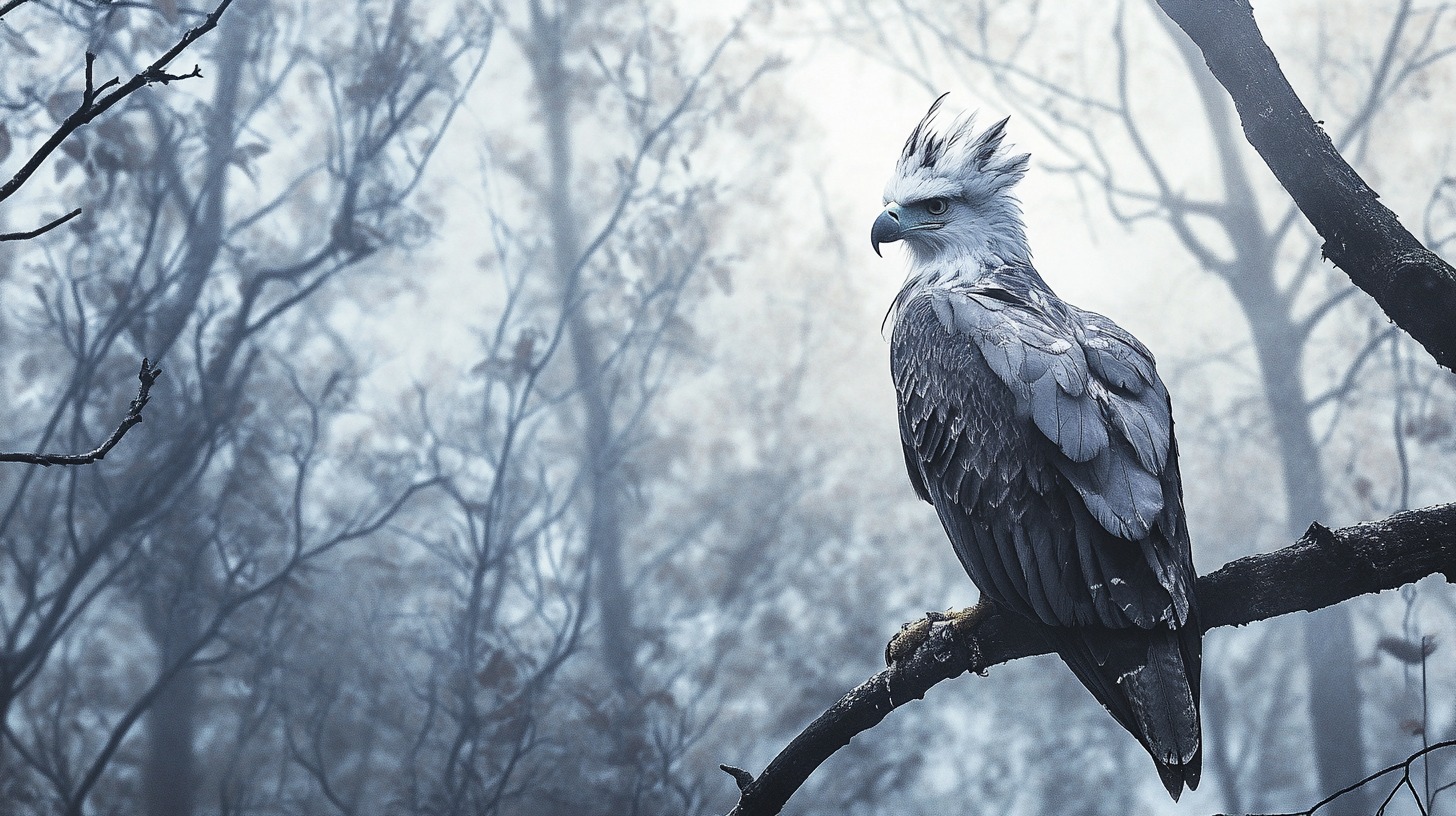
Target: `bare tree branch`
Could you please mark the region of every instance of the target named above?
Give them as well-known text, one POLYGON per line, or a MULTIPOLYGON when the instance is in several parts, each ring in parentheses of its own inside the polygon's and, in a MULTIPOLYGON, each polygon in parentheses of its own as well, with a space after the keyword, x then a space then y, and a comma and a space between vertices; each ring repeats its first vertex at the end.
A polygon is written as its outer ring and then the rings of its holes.
POLYGON ((1308 809, 1294 813, 1272 814, 1268 816, 1312 816, 1326 806, 1343 796, 1360 789, 1380 778, 1399 770, 1403 771, 1403 775, 1385 798, 1381 809, 1382 813, 1403 787, 1409 789, 1419 805, 1422 813, 1429 813, 1430 803, 1433 797, 1428 797, 1423 804, 1410 776, 1413 763, 1418 759, 1422 759, 1439 750, 1456 747, 1456 740, 1447 740, 1429 745, 1411 755, 1401 762, 1393 764, 1364 778, 1359 781, 1340 790, 1323 799, 1308 809))
POLYGON ((0 453, 0 463, 16 463, 35 464, 47 467, 54 465, 87 465, 102 460, 121 440, 131 428, 143 421, 142 411, 149 401, 151 388, 163 371, 144 357, 139 374, 140 386, 137 396, 132 401, 126 414, 116 429, 107 440, 90 452, 78 454, 4 453, 0 453))
POLYGON ((120 101, 143 87, 157 83, 166 84, 172 81, 201 76, 199 68, 195 66, 191 72, 179 75, 166 72, 167 66, 188 47, 199 38, 216 27, 218 20, 234 0, 222 0, 213 12, 207 15, 203 22, 186 32, 175 45, 149 66, 124 83, 118 78, 108 80, 98 87, 94 83, 93 69, 96 56, 88 51, 86 58, 86 80, 81 103, 23 165, 10 180, 0 186, 0 201, 4 201, 17 191, 39 168, 50 155, 74 132, 90 122, 120 101), (104 92, 115 87, 109 94, 104 92))
POLYGON ((36 229, 26 232, 8 233, 0 234, 0 242, 29 240, 52 230, 64 224, 82 213, 82 208, 77 208, 63 216, 59 217, 36 229))
POLYGON ((1324 240, 1323 252, 1443 366, 1456 371, 1456 328, 1449 316, 1456 313, 1456 270, 1428 249, 1402 225, 1395 214, 1378 201, 1378 194, 1351 168, 1293 90, 1261 34, 1248 1, 1207 3, 1191 0, 1158 0, 1159 6, 1197 44, 1214 75, 1231 96, 1241 118, 1245 135, 1324 240))
MULTIPOLYGON (((1283 549, 1234 561, 1198 580, 1200 613, 1205 629, 1242 625, 1299 611, 1313 611, 1366 594, 1392 589, 1437 573, 1456 584, 1456 502, 1398 514, 1381 521, 1363 523, 1335 530, 1314 523, 1296 543, 1283 549)), ((849 692, 794 739, 757 778, 746 782, 747 774, 733 773, 743 793, 729 816, 773 816, 817 768, 856 735, 876 725, 893 710, 923 696, 932 686, 970 671, 981 673, 995 665, 1051 651, 1038 623, 998 610, 989 610, 965 627, 951 621, 933 623, 930 637, 909 658, 898 661, 849 692)))
POLYGON ((30 0, 11 0, 0 6, 0 18, 11 11, 30 0))

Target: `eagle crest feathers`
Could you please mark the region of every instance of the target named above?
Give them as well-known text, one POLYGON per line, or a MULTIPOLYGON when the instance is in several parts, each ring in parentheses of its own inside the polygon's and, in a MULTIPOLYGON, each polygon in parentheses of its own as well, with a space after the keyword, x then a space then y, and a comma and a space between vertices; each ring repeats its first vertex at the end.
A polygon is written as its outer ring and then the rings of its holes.
POLYGON ((938 195, 963 198, 972 202, 988 198, 1011 187, 1023 177, 1029 166, 1030 154, 1012 152, 1003 148, 1007 116, 977 135, 974 113, 963 113, 944 125, 940 119, 941 107, 947 95, 943 94, 932 105, 905 142, 891 186, 896 194, 887 189, 886 200, 906 202, 938 195))

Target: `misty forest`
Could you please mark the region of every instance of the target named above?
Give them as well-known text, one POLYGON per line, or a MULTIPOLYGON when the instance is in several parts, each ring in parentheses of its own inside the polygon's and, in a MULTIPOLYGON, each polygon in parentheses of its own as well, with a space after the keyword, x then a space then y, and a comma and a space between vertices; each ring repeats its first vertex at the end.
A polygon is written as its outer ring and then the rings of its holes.
POLYGON ((1456 815, 1456 505, 1456 269, 1456 115, 1456 6, 1412 0, 1042 2, 1038 0, 202 0, 0 0, 0 384, 8 418, 0 436, 0 816, 127 814, 895 815, 1169 814, 1456 815), (1143 748, 1060 662, 1031 621, 996 607, 976 619, 927 614, 973 606, 979 597, 936 515, 908 480, 888 351, 911 249, 877 242, 905 138, 943 93, 947 118, 969 111, 1031 160, 1016 188, 1036 269, 1062 299, 1113 319, 1151 349, 1171 400, 1202 629, 1202 785, 1173 802, 1143 748), (923 619, 924 642, 886 654, 902 624, 923 619))

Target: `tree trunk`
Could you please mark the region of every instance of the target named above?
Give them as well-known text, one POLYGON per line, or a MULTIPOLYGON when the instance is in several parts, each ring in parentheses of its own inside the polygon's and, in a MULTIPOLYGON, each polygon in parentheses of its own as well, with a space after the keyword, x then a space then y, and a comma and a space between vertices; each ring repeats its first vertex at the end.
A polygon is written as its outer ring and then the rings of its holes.
POLYGON ((604 662, 617 690, 628 698, 636 696, 635 645, 632 604, 622 565, 623 534, 620 513, 619 465, 612 414, 598 354, 601 339, 585 308, 587 301, 581 295, 582 249, 577 216, 572 207, 572 131, 570 115, 571 88, 562 53, 568 10, 550 18, 536 8, 533 16, 531 49, 532 65, 541 103, 551 171, 547 198, 553 248, 553 259, 562 308, 567 310, 567 331, 578 392, 583 408, 583 453, 589 476, 587 547, 593 562, 594 597, 598 606, 604 662))
MULTIPOLYGON (((225 219, 228 172, 234 153, 238 94, 248 48, 251 12, 256 13, 257 3, 244 2, 220 23, 216 62, 216 84, 207 127, 206 171, 197 194, 198 207, 190 216, 182 292, 159 312, 151 334, 144 339, 155 359, 177 341, 190 318, 221 250, 225 219)), ((198 694, 196 671, 185 667, 163 686, 144 719, 150 743, 142 775, 144 803, 150 816, 191 816, 198 782, 194 755, 198 694)), ((142 597, 140 601, 159 655, 158 671, 168 671, 196 637, 195 622, 171 608, 154 609, 152 598, 142 597)), ((167 464, 176 469, 180 481, 195 459, 190 455, 168 457, 167 464)), ((156 557, 167 558, 169 552, 180 558, 190 542, 174 541, 175 546, 159 548, 156 557)), ((178 185, 186 182, 185 168, 179 164, 170 179, 178 185)), ((180 189, 174 193, 180 205, 185 205, 186 196, 180 189)), ((142 593, 159 589, 142 584, 142 593)), ((153 574, 158 577, 170 574, 164 569, 153 574)))
POLYGON ((174 186, 173 198, 183 217, 187 218, 187 245, 182 263, 179 292, 158 309, 150 330, 140 341, 152 359, 164 359, 190 320, 222 247, 226 207, 228 172, 233 163, 236 138, 236 111, 252 16, 256 14, 260 0, 244 1, 219 23, 218 46, 214 54, 216 65, 215 89, 206 128, 206 171, 196 192, 195 207, 185 192, 189 168, 186 157, 180 155, 160 156, 160 161, 171 163, 170 171, 159 171, 174 186))
MULTIPOLYGON (((149 744, 143 771, 143 790, 146 812, 151 816, 190 816, 194 803, 193 793, 198 785, 194 756, 194 742, 198 697, 196 670, 188 668, 177 673, 162 689, 147 713, 145 721, 149 744)), ((194 636, 181 616, 162 611, 158 621, 163 631, 153 631, 161 656, 160 664, 163 671, 176 663, 178 652, 186 648, 194 636)))
MULTIPOLYGON (((1311 423, 1311 412, 1303 381, 1303 350, 1306 337, 1293 320, 1291 305, 1274 287, 1272 269, 1230 281, 1248 319, 1259 358, 1263 387, 1279 449, 1286 502, 1287 537, 1296 539, 1311 522, 1330 518, 1326 498, 1326 481, 1311 423)), ((1355 668, 1353 626, 1347 605, 1339 605, 1313 613, 1301 621, 1308 669, 1308 710, 1311 744, 1317 772, 1316 797, 1321 797, 1355 782, 1364 775, 1360 695, 1355 668)), ((1332 816, 1361 816, 1369 812, 1360 790, 1326 806, 1332 816)))

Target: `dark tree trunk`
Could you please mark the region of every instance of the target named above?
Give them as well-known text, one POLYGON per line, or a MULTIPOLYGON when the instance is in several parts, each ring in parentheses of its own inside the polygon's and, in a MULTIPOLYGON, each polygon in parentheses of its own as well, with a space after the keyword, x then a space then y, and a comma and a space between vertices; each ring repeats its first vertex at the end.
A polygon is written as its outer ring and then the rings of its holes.
POLYGON ((183 217, 187 218, 187 245, 181 266, 180 291, 159 309, 148 334, 140 340, 152 359, 163 359, 189 321, 222 248, 229 170, 233 164, 236 139, 238 96, 249 33, 261 0, 245 0, 219 24, 218 46, 214 54, 216 65, 215 89, 206 128, 205 174, 195 191, 188 191, 190 169, 182 155, 161 156, 161 161, 172 163, 164 175, 173 186, 172 197, 183 217), (189 193, 195 192, 195 210, 189 193))
MULTIPOLYGON (((183 669, 164 686, 144 718, 149 746, 142 775, 146 812, 150 816, 189 816, 193 812, 194 796, 198 783, 194 757, 196 720, 198 703, 197 675, 194 669, 183 669)), ((166 632, 158 633, 163 667, 173 665, 178 658, 175 652, 189 643, 193 633, 185 631, 188 627, 173 622, 166 632)))
MULTIPOLYGON (((150 335, 142 339, 160 356, 177 341, 193 312, 220 253, 225 222, 228 173, 234 157, 238 95, 253 19, 261 0, 239 3, 238 8, 219 25, 215 90, 206 129, 206 170, 197 194, 198 207, 190 217, 181 293, 159 312, 150 335)), ((149 745, 142 776, 144 802, 150 816, 191 816, 197 787, 195 732, 198 712, 198 678, 194 669, 184 668, 162 687, 144 719, 149 745)), ((141 597, 144 613, 159 654, 158 671, 168 672, 196 639, 195 622, 174 608, 156 608, 152 597, 141 597)), ((191 451, 183 451, 181 456, 170 456, 166 461, 181 482, 195 460, 191 451)), ((160 548, 154 557, 180 560, 190 541, 175 541, 171 547, 160 548)), ((186 168, 179 164, 170 176, 174 185, 188 182, 186 168)), ((180 209, 186 206, 188 196, 180 189, 173 192, 180 209)), ((161 591, 146 580, 140 589, 142 593, 161 591)), ((152 580, 170 573, 166 568, 149 575, 152 580)), ((180 580, 176 586, 191 586, 192 580, 180 580)))

